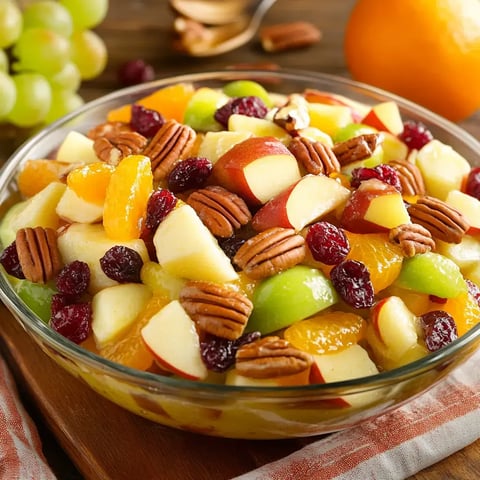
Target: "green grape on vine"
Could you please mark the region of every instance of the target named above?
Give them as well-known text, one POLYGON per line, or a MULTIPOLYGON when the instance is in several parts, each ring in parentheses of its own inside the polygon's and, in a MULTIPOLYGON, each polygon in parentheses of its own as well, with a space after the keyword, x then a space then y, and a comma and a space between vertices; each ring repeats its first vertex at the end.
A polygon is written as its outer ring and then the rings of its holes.
POLYGON ((26 5, 23 11, 23 29, 25 30, 29 28, 43 28, 64 36, 69 37, 73 31, 73 20, 68 10, 62 5, 56 1, 50 0, 42 0, 26 5))
POLYGON ((16 100, 14 105, 7 118, 11 123, 20 127, 31 127, 43 123, 50 109, 51 105, 52 91, 49 83, 44 76, 37 73, 20 73, 12 76, 14 82, 16 87, 16 100))
POLYGON ((71 59, 77 66, 83 80, 89 80, 99 75, 105 68, 107 60, 107 52, 106 47, 102 39, 94 32, 89 30, 74 32, 71 38, 71 59))
POLYGON ((57 90, 52 91, 51 105, 50 109, 45 118, 45 123, 50 123, 71 112, 84 104, 83 99, 77 93, 67 90, 57 90))
POLYGON ((6 117, 10 112, 13 108, 16 101, 16 96, 17 96, 15 83, 11 77, 6 72, 0 71, 0 121, 6 117))
POLYGON ((8 72, 9 70, 9 61, 7 53, 4 50, 0 49, 0 72, 8 72))
POLYGON ((103 21, 107 13, 109 4, 108 0, 60 0, 60 2, 70 13, 73 20, 74 29, 78 31, 83 30, 90 29, 96 26, 103 21))
POLYGON ((0 0, 0 48, 7 48, 14 44, 20 35, 22 30, 23 21, 21 12, 19 8, 13 0, 0 0))
POLYGON ((47 80, 49 81, 51 86, 54 91, 56 89, 61 90, 76 91, 79 89, 81 82, 81 77, 80 72, 76 64, 70 61, 71 62, 67 62, 63 69, 51 76, 47 76, 47 80))

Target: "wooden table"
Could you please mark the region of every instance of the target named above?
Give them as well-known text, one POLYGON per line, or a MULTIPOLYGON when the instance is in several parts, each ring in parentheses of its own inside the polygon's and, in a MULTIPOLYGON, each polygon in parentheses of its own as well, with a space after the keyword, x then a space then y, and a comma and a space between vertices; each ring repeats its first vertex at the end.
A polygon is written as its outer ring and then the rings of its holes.
MULTIPOLYGON (((126 412, 93 392, 59 368, 42 353, 2 307, 0 311, 0 346, 15 375, 21 390, 22 397, 40 429, 48 458, 61 480, 100 479, 116 480, 137 478, 171 480, 225 480, 282 457, 308 443, 311 439, 284 441, 244 441, 209 438, 173 430, 147 421, 126 412)), ((220 69, 234 64, 273 62, 283 67, 319 71, 347 75, 342 52, 343 27, 354 0, 294 0, 279 0, 264 19, 264 24, 298 20, 310 20, 323 30, 323 41, 310 49, 273 55, 263 54, 256 39, 234 52, 213 58, 195 59, 179 56, 170 49, 170 30, 172 19, 166 0, 116 0, 111 2, 109 16, 97 30, 107 43, 109 54, 109 67, 99 78, 84 84, 81 94, 88 100, 118 88, 116 71, 125 60, 141 58, 155 66, 157 78, 177 73, 220 69)), ((412 477, 417 480, 452 479, 480 479, 480 440, 472 445, 412 477)), ((480 139, 480 114, 461 124, 480 139)), ((14 138, 0 145, 0 157, 14 144, 14 138)))

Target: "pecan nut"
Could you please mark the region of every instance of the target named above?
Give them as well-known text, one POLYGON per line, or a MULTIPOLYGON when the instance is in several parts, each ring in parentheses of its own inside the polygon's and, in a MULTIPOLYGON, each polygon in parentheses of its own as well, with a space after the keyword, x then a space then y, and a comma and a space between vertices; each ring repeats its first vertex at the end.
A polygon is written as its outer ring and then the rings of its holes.
POLYGON ((308 110, 308 105, 304 97, 298 94, 293 94, 288 99, 286 104, 278 109, 274 114, 273 121, 288 132, 294 133, 298 130, 308 127, 310 123, 310 116, 308 110))
POLYGON ((274 227, 265 230, 250 238, 239 248, 233 259, 234 263, 244 270, 245 274, 251 278, 256 279, 266 278, 300 263, 305 258, 306 252, 305 241, 303 237, 296 233, 294 229, 278 227, 274 227))
POLYGON ((244 200, 237 195, 219 186, 208 186, 194 192, 188 197, 187 202, 197 213, 197 214, 214 236, 225 238, 231 237, 237 229, 246 224, 251 220, 252 216, 244 200))
POLYGON ((196 133, 191 127, 182 124, 174 120, 168 120, 162 126, 144 149, 142 154, 150 157, 154 179, 159 180, 165 179, 168 174, 175 163, 189 152, 194 143, 196 137, 196 133))
POLYGON ((253 308, 253 304, 244 294, 226 286, 221 284, 211 282, 199 281, 188 281, 180 292, 179 300, 185 310, 199 328, 206 332, 216 336, 232 340, 239 338, 243 333, 246 324, 253 308))
POLYGON ((116 166, 124 157, 141 153, 147 144, 147 138, 136 132, 130 132, 121 132, 97 138, 94 142, 93 147, 98 158, 111 165, 116 166))
POLYGON ((263 27, 260 31, 260 39, 263 49, 268 52, 276 52, 307 47, 312 45, 320 41, 322 37, 322 33, 316 26, 309 22, 298 21, 296 22, 282 23, 263 27))
POLYGON ((371 157, 379 144, 382 140, 382 135, 375 133, 363 134, 352 138, 334 145, 333 151, 342 167, 353 162, 365 159, 371 157))
POLYGON ((402 189, 402 194, 412 196, 425 194, 425 188, 422 175, 418 167, 414 164, 406 160, 393 160, 388 163, 396 170, 402 189))
POLYGON ((35 283, 45 283, 52 279, 62 269, 62 262, 57 243, 57 234, 54 229, 49 228, 37 227, 33 228, 27 227, 18 230, 16 234, 16 247, 19 260, 22 271, 26 279, 35 283))
POLYGON ((251 378, 264 379, 296 374, 310 368, 313 362, 312 356, 292 346, 287 340, 274 336, 268 336, 241 346, 237 351, 236 356, 236 368, 239 374, 251 378))
POLYGON ((460 243, 464 234, 466 233, 470 226, 463 215, 443 201, 433 197, 427 196, 423 196, 418 199, 416 203, 409 206, 408 211, 412 222, 419 224, 426 228, 434 238, 450 243, 460 243))
POLYGON ((335 172, 339 172, 341 167, 337 158, 330 147, 320 142, 314 142, 304 137, 295 137, 288 146, 288 148, 292 154, 296 157, 297 161, 302 165, 306 172, 316 175, 323 174, 327 176, 335 172))
POLYGON ((429 230, 418 224, 413 223, 411 224, 404 224, 390 230, 389 235, 389 239, 391 242, 399 245, 405 257, 412 257, 418 254, 429 252, 435 249, 435 243, 429 230))
POLYGON ((108 121, 101 124, 97 125, 88 131, 86 136, 92 140, 96 140, 97 138, 114 136, 120 133, 128 132, 132 132, 132 129, 128 123, 121 122, 117 121, 112 122, 108 121))

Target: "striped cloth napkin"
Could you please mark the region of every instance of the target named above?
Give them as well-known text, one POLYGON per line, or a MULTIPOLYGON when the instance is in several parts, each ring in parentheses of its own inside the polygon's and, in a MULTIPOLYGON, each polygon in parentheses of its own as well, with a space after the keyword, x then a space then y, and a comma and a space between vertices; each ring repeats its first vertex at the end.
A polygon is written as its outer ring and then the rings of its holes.
POLYGON ((402 407, 358 427, 322 438, 284 458, 237 477, 232 480, 357 480, 362 479, 385 480, 403 480, 425 468, 436 463, 480 438, 480 350, 436 387, 402 407))
POLYGON ((54 480, 55 476, 50 469, 42 453, 40 440, 35 426, 20 402, 14 381, 3 359, 0 356, 0 480, 54 480))

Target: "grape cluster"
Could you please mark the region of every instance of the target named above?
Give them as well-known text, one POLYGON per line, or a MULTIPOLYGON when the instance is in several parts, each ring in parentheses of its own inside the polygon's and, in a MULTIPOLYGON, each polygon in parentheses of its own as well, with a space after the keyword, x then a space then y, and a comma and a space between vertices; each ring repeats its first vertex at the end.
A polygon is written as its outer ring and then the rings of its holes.
POLYGON ((81 81, 91 79, 99 75, 106 66, 107 52, 104 42, 92 29, 104 19, 108 9, 108 0, 44 0, 26 3, 23 10, 17 0, 0 0, 0 123, 5 122, 21 127, 31 127, 53 121, 83 104, 83 100, 78 93, 81 81))

